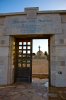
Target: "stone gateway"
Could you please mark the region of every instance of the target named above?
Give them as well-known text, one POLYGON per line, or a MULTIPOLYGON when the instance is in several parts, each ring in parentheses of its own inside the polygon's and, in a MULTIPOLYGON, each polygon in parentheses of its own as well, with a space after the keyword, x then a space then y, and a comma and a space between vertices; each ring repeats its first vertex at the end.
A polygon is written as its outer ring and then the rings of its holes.
POLYGON ((32 80, 32 39, 48 39, 49 41, 49 51, 50 55, 49 60, 49 76, 50 84, 51 86, 62 87, 66 87, 66 11, 39 11, 39 8, 37 7, 33 8, 34 7, 30 8, 25 8, 24 12, 14 13, 0 14, 0 85, 6 85, 11 84, 17 81, 26 81, 31 82, 32 80))

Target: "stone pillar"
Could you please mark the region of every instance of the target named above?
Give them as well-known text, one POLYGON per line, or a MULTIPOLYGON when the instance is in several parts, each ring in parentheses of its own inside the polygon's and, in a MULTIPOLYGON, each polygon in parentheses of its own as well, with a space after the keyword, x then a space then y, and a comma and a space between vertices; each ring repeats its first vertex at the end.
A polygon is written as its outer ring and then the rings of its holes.
POLYGON ((0 36, 0 85, 4 85, 8 84, 8 67, 10 66, 8 66, 9 52, 9 36, 0 36))
POLYGON ((54 35, 50 37, 50 84, 51 86, 55 86, 55 80, 56 76, 55 75, 56 71, 55 66, 55 60, 53 58, 54 51, 53 53, 54 49, 54 45, 53 47, 55 41, 54 40, 54 35))
POLYGON ((14 81, 14 70, 13 57, 13 51, 14 47, 13 49, 14 45, 13 47, 14 39, 12 36, 0 36, 0 85, 5 85, 12 84, 14 81))
POLYGON ((53 36, 52 36, 50 40, 50 62, 51 76, 51 84, 52 86, 61 87, 66 87, 66 60, 65 62, 66 58, 66 48, 65 39, 63 38, 65 38, 64 34, 57 34, 53 36))
POLYGON ((13 36, 10 36, 10 40, 9 51, 9 60, 8 58, 9 62, 8 73, 8 84, 10 84, 14 83, 14 59, 15 47, 15 41, 13 36))

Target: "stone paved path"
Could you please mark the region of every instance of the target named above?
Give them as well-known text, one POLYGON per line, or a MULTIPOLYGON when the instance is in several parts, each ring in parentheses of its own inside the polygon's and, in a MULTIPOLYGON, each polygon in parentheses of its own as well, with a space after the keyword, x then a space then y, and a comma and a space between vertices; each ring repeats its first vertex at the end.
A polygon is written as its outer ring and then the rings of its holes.
POLYGON ((33 83, 31 84, 26 83, 16 84, 10 86, 0 87, 0 100, 66 100, 66 96, 65 98, 66 94, 66 89, 56 89, 52 88, 48 89, 47 85, 48 87, 48 85, 46 81, 45 79, 45 81, 43 80, 44 81, 38 80, 37 81, 33 81, 33 83))

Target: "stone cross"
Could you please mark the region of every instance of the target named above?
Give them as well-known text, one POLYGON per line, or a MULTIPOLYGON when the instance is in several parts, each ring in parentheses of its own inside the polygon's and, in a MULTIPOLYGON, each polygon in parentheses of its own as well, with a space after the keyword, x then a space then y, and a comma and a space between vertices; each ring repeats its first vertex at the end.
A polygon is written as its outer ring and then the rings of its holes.
POLYGON ((40 52, 40 46, 38 47, 39 49, 40 52))

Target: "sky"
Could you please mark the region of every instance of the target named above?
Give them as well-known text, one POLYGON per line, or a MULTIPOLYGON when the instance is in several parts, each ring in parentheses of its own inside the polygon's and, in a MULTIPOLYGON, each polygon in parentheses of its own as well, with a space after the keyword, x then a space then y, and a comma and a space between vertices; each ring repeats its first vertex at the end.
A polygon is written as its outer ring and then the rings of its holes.
POLYGON ((4 13, 13 12, 20 12, 24 11, 24 8, 27 7, 39 7, 39 10, 66 10, 66 0, 0 0, 0 13, 4 13))
POLYGON ((39 52, 39 47, 40 45, 40 50, 44 53, 46 50, 48 54, 48 39, 34 39, 33 42, 33 53, 37 53, 38 50, 39 52))
MULTIPOLYGON (((4 13, 15 12, 23 12, 24 10, 24 8, 29 7, 39 7, 39 10, 66 10, 66 0, 0 0, 0 13, 4 13)), ((35 52, 36 53, 38 49, 39 44, 41 48, 40 48, 43 52, 46 51, 48 52, 48 40, 44 40, 38 41, 40 40, 34 40, 33 43, 33 52, 35 52)))

